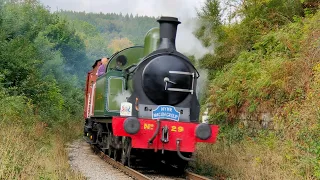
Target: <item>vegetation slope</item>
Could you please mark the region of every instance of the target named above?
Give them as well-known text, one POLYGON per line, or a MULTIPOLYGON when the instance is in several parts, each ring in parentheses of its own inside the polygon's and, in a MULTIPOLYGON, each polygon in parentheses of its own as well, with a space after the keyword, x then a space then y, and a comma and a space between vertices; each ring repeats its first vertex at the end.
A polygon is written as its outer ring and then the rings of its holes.
POLYGON ((222 23, 219 2, 215 0, 208 0, 205 6, 199 14, 203 25, 197 32, 198 37, 208 44, 213 43, 217 44, 214 55, 207 55, 201 62, 203 67, 210 70, 210 80, 206 103, 210 104, 211 123, 219 124, 221 128, 218 143, 211 146, 200 146, 197 156, 199 161, 192 165, 200 172, 222 177, 227 177, 239 179, 320 179, 320 98, 319 94, 320 86, 319 76, 320 58, 320 13, 318 9, 319 4, 315 1, 285 1, 271 0, 259 1, 249 0, 237 5, 238 9, 233 13, 242 20, 234 23, 222 23), (261 120, 259 126, 248 128, 245 119, 258 119, 262 113, 271 114, 271 122, 265 126, 261 126, 261 120), (305 6, 309 3, 313 6, 305 6))
POLYGON ((0 179, 78 179, 82 176, 72 172, 69 167, 67 155, 64 148, 66 142, 79 137, 82 127, 81 118, 83 103, 83 96, 80 79, 85 75, 86 67, 90 66, 85 54, 85 47, 83 42, 73 29, 69 28, 68 22, 52 14, 36 1, 19 2, 13 1, 0 1, 0 136, 0 151, 1 155, 0 162, 0 179))

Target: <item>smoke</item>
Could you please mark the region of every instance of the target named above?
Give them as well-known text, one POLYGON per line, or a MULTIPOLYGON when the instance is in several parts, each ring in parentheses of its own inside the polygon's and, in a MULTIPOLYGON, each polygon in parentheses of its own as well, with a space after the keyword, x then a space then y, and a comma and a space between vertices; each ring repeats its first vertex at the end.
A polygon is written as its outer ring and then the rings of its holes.
POLYGON ((116 101, 117 104, 120 108, 121 103, 123 102, 127 102, 127 97, 128 99, 131 95, 131 92, 129 91, 124 91, 119 93, 118 93, 115 98, 114 101, 116 101))
POLYGON ((207 88, 206 89, 208 78, 207 79, 208 75, 208 71, 204 69, 199 69, 198 71, 200 75, 199 79, 198 77, 197 86, 197 95, 198 99, 202 98, 202 97, 204 93, 207 88))
POLYGON ((194 55, 196 59, 197 60, 198 60, 204 56, 204 55, 209 53, 213 53, 213 49, 214 48, 210 47, 207 48, 203 46, 201 41, 194 36, 194 31, 196 31, 199 26, 200 23, 199 23, 198 19, 194 18, 190 19, 181 18, 180 20, 182 23, 178 26, 176 42, 176 47, 178 51, 186 55, 194 55))

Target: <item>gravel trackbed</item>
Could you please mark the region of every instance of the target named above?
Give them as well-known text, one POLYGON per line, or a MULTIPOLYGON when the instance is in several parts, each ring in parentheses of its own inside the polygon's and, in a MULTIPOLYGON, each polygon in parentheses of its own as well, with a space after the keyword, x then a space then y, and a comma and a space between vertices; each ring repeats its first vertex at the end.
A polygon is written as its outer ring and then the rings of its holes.
POLYGON ((118 170, 113 167, 101 159, 99 156, 95 155, 89 145, 85 141, 81 140, 76 140, 71 144, 67 145, 67 149, 69 153, 69 162, 73 170, 81 172, 87 179, 94 180, 133 180, 130 177, 118 170))
MULTIPOLYGON (((72 169, 79 172, 89 180, 132 180, 134 179, 119 170, 115 168, 103 160, 97 155, 93 151, 88 143, 81 139, 75 141, 71 144, 67 144, 66 148, 69 154, 69 163, 72 169)), ((148 177, 153 180, 183 180, 183 178, 170 177, 161 175, 153 175, 149 174, 148 177)))

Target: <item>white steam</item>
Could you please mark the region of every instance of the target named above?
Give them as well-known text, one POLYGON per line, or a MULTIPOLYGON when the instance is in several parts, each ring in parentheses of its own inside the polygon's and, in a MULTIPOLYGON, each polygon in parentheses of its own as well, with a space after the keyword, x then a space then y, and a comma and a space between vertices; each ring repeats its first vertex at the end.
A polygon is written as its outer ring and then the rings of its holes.
POLYGON ((181 23, 178 27, 176 41, 176 47, 178 51, 186 55, 194 55, 196 59, 197 60, 201 58, 206 54, 211 53, 213 53, 213 49, 214 48, 210 47, 207 48, 203 46, 201 40, 197 39, 193 33, 196 31, 200 24, 196 18, 189 19, 181 18, 183 19, 178 19, 182 22, 181 23))
POLYGON ((206 91, 207 87, 205 86, 207 86, 208 72, 207 70, 203 69, 198 69, 198 71, 200 75, 199 79, 198 77, 197 86, 197 95, 198 99, 200 99, 205 91, 206 91))
POLYGON ((114 101, 116 101, 117 105, 120 106, 122 102, 127 102, 127 97, 128 99, 131 95, 130 91, 124 91, 119 93, 118 93, 115 98, 114 101))

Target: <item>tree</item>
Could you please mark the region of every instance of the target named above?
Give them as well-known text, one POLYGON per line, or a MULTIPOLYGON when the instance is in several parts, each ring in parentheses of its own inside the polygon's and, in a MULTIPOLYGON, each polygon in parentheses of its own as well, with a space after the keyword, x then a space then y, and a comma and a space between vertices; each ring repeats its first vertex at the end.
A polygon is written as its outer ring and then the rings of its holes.
POLYGON ((201 26, 200 27, 196 32, 196 36, 203 42, 206 47, 210 46, 212 44, 216 44, 221 40, 223 36, 223 32, 221 29, 222 25, 220 4, 218 0, 207 0, 201 10, 197 12, 201 22, 201 26))
POLYGON ((47 27, 44 32, 44 36, 48 37, 49 41, 54 44, 54 49, 59 50, 62 54, 65 60, 66 65, 66 69, 68 73, 75 74, 80 79, 85 79, 85 73, 88 69, 89 63, 86 56, 86 52, 85 45, 82 39, 76 34, 75 30, 70 29, 68 22, 65 20, 59 20, 56 24, 52 24, 47 27))
POLYGON ((86 49, 87 55, 90 60, 95 60, 101 58, 101 57, 111 55, 109 54, 108 53, 108 49, 107 42, 106 38, 103 38, 103 36, 99 35, 91 37, 87 37, 85 41, 86 41, 86 49))
POLYGON ((198 13, 198 15, 201 24, 196 32, 196 36, 202 41, 204 45, 208 47, 213 45, 215 54, 212 56, 207 56, 202 63, 203 66, 211 69, 221 69, 225 65, 231 62, 238 57, 241 51, 250 51, 254 49, 253 45, 258 41, 260 37, 269 32, 277 29, 293 21, 295 16, 302 16, 303 14, 302 4, 300 0, 245 0, 241 1, 235 0, 231 0, 223 1, 224 5, 233 10, 232 12, 226 14, 221 7, 221 2, 218 0, 206 0, 205 4, 198 13), (223 21, 222 17, 228 16, 229 22, 223 21), (235 21, 233 22, 231 20, 240 20, 239 22, 235 21))
POLYGON ((133 44, 128 38, 116 38, 118 39, 113 39, 110 43, 108 47, 108 48, 112 49, 113 53, 114 53, 123 49, 127 48, 134 45, 133 44))
POLYGON ((0 8, 0 76, 1 91, 5 91, 7 95, 17 95, 26 97, 32 104, 37 114, 46 119, 55 120, 65 120, 65 117, 71 114, 75 114, 81 109, 82 101, 82 95, 81 90, 77 87, 80 75, 85 73, 85 69, 90 67, 86 58, 84 42, 76 34, 66 21, 62 20, 57 16, 52 14, 35 0, 30 0, 22 1, 15 0, 5 2, 0 8), (71 73, 79 77, 72 76, 71 73), (69 67, 69 71, 65 70, 69 67))

